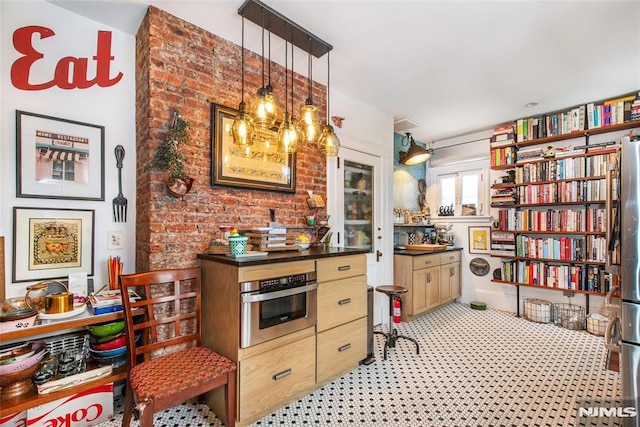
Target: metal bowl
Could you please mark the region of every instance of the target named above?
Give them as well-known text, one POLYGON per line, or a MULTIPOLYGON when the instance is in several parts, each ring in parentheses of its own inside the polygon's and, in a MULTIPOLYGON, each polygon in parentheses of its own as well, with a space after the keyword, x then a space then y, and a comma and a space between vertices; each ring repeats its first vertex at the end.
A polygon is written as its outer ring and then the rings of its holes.
MULTIPOLYGON (((4 365, 0 365, 0 378, 2 378, 1 382, 6 384, 5 376, 11 379, 10 383, 18 382, 22 376, 17 372, 30 371, 35 365, 36 369, 31 372, 31 374, 36 371, 40 364, 40 362, 48 352, 46 345, 43 341, 34 341, 31 348, 36 351, 33 355, 25 359, 4 365), (15 373, 17 375, 11 375, 15 373)), ((0 387, 3 387, 2 383, 0 387)), ((29 374, 26 378, 30 376, 29 374)))

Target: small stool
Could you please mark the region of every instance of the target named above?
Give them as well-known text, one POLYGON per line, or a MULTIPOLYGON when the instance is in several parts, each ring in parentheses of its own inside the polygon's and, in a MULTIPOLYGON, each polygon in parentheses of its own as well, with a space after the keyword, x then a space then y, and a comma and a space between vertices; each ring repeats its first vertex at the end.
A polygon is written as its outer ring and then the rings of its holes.
POLYGON ((389 319, 388 334, 380 331, 374 331, 375 334, 379 334, 385 336, 384 355, 384 359, 387 360, 387 352, 388 348, 395 348, 396 341, 399 339, 404 339, 413 342, 416 347, 417 354, 419 354, 419 345, 415 339, 402 335, 398 335, 398 331, 393 326, 393 298, 399 295, 408 292, 406 288, 400 286, 390 285, 383 285, 375 288, 376 291, 386 294, 389 298, 389 319))

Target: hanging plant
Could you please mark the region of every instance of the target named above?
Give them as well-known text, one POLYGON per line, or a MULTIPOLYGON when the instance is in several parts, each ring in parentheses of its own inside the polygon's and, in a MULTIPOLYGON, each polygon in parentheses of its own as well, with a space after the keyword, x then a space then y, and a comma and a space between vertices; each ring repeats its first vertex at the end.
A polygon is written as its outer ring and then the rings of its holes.
POLYGON ((166 170, 168 175, 167 184, 168 191, 173 195, 177 197, 182 197, 190 190, 194 180, 187 175, 184 169, 184 156, 180 151, 179 147, 190 140, 190 135, 188 131, 190 127, 189 123, 181 117, 178 110, 175 110, 173 116, 171 125, 165 139, 158 149, 153 160, 151 165, 153 168, 166 170))

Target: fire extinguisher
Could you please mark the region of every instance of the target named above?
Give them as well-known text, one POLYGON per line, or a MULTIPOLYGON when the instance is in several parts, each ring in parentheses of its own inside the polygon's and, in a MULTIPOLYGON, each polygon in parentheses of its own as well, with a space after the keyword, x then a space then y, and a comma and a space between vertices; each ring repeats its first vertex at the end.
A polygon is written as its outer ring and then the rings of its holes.
POLYGON ((393 322, 397 324, 401 322, 401 302, 400 297, 395 296, 393 300, 393 322))

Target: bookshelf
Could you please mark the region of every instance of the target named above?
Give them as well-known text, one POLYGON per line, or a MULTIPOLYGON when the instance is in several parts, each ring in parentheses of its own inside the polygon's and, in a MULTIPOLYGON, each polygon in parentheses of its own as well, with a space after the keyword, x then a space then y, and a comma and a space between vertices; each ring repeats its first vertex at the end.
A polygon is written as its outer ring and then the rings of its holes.
POLYGON ((531 118, 519 119, 509 125, 497 127, 490 141, 491 169, 497 171, 504 171, 508 174, 496 180, 492 186, 491 207, 495 220, 491 232, 491 256, 501 258, 501 277, 494 277, 493 282, 516 286, 519 316, 520 286, 584 294, 588 311, 590 295, 604 296, 618 279, 606 266, 613 256, 608 247, 609 215, 619 190, 619 181, 616 177, 620 154, 618 141, 602 141, 606 136, 594 141, 593 136, 611 133, 614 140, 626 130, 640 129, 640 93, 635 93, 571 108, 564 111, 531 118))

